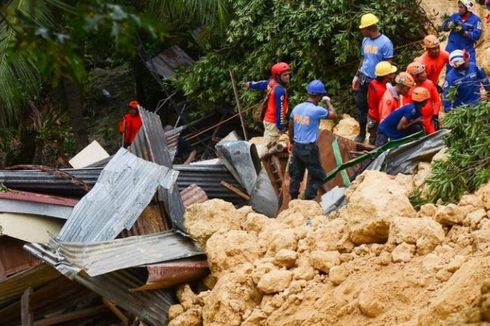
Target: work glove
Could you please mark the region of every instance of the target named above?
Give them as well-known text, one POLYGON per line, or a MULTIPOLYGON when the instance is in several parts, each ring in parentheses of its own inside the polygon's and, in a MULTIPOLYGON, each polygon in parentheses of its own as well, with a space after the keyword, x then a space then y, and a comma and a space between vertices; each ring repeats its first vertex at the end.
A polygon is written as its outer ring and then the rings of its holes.
POLYGON ((448 26, 449 30, 459 32, 463 30, 463 27, 459 21, 452 21, 448 23, 448 26))
POLYGON ((433 125, 434 123, 435 130, 439 130, 440 128, 440 124, 438 115, 433 115, 432 119, 433 125))

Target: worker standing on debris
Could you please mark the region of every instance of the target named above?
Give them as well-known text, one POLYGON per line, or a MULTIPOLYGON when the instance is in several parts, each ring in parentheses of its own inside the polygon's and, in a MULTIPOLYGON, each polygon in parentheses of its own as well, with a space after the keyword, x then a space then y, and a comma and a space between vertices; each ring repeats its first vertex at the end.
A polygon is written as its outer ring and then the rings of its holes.
POLYGON ((369 144, 374 145, 376 138, 377 129, 380 121, 379 116, 379 106, 382 97, 387 88, 386 84, 393 81, 397 68, 387 61, 382 61, 376 65, 375 71, 376 79, 372 80, 369 84, 368 91, 368 122, 367 129, 370 135, 369 138, 369 144))
POLYGON ((381 122, 391 113, 402 106, 409 103, 411 101, 406 96, 415 83, 411 75, 405 72, 401 72, 396 76, 395 81, 395 85, 388 83, 387 88, 381 99, 379 106, 379 118, 381 122))
POLYGON ((257 82, 246 82, 246 86, 250 89, 266 91, 267 100, 264 103, 261 114, 264 126, 264 143, 269 144, 277 141, 282 133, 287 131, 288 95, 286 85, 289 81, 291 76, 291 69, 288 63, 280 62, 273 65, 271 71, 271 79, 257 82))
POLYGON ((480 39, 482 31, 482 26, 480 18, 471 12, 474 6, 473 1, 467 0, 458 1, 458 12, 452 15, 443 23, 442 28, 445 31, 450 31, 446 48, 446 51, 450 53, 455 50, 465 50, 469 53, 471 62, 476 62, 475 43, 480 39))
POLYGON ((319 80, 314 80, 307 85, 306 89, 309 96, 307 101, 300 104, 295 107, 290 114, 289 131, 289 138, 292 145, 292 151, 289 169, 289 173, 291 179, 289 191, 292 199, 298 199, 300 185, 305 173, 307 168, 310 178, 304 194, 304 199, 309 200, 316 198, 318 188, 324 183, 324 179, 326 175, 320 160, 319 149, 317 143, 319 132, 320 119, 336 119, 336 113, 329 99, 326 95, 325 85, 319 80), (322 101, 327 105, 327 110, 317 104, 322 101))
POLYGON ((434 35, 427 35, 424 39, 423 43, 426 51, 416 60, 424 64, 425 66, 425 70, 427 75, 427 79, 431 80, 438 89, 439 92, 442 92, 442 88, 438 87, 439 77, 442 70, 449 62, 449 54, 446 50, 441 50, 440 46, 440 42, 438 38, 434 35))
POLYGON ((430 97, 430 94, 428 90, 422 87, 417 87, 413 90, 411 99, 412 103, 408 104, 393 112, 384 120, 380 124, 376 141, 376 146, 380 146, 391 140, 399 139, 422 130, 421 123, 422 125, 422 109, 426 104, 430 97))
POLYGON ((455 50, 450 55, 450 65, 453 67, 446 77, 446 81, 444 85, 444 110, 447 112, 454 108, 457 108, 463 105, 469 105, 478 104, 481 100, 481 96, 480 87, 483 86, 488 95, 490 91, 490 82, 484 70, 477 66, 474 62, 470 62, 469 54, 465 51, 459 50, 455 50))
POLYGON ((129 147, 135 139, 138 132, 142 125, 142 121, 139 112, 139 104, 137 100, 133 100, 128 103, 129 111, 119 120, 119 133, 123 134, 123 147, 125 148, 129 147))
POLYGON ((437 88, 431 80, 427 79, 426 69, 424 64, 420 62, 414 62, 409 64, 406 71, 412 76, 415 82, 415 86, 410 89, 409 94, 410 99, 413 91, 416 87, 422 87, 428 90, 430 94, 430 97, 426 105, 422 109, 422 117, 425 130, 428 135, 434 132, 439 129, 439 114, 442 104, 441 98, 437 88))
POLYGON ((374 14, 366 14, 361 17, 361 23, 359 27, 364 37, 361 47, 361 53, 362 59, 358 70, 352 81, 352 88, 355 92, 355 99, 358 110, 358 121, 360 125, 360 133, 355 139, 356 142, 364 142, 366 135, 366 131, 368 111, 368 101, 367 96, 369 83, 376 78, 375 72, 375 68, 378 63, 382 61, 391 61, 394 55, 393 45, 390 39, 378 31, 378 25, 379 20, 374 14))

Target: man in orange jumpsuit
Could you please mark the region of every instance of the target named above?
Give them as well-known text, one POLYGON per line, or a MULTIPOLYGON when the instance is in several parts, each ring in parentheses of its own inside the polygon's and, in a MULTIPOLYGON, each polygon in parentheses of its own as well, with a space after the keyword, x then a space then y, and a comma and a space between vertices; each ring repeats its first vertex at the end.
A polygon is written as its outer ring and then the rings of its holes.
POLYGON ((409 97, 407 96, 412 86, 416 85, 411 75, 405 72, 401 72, 396 76, 395 81, 396 85, 394 86, 388 83, 387 88, 381 99, 379 106, 380 122, 381 122, 391 113, 402 106, 407 104, 411 102, 409 97))
POLYGON ((409 94, 410 98, 415 87, 422 87, 428 90, 430 94, 430 98, 428 100, 426 105, 421 109, 423 124, 427 135, 434 132, 439 129, 439 123, 438 118, 439 112, 441 108, 442 103, 441 98, 435 85, 431 80, 427 79, 426 68, 422 63, 418 62, 414 62, 409 64, 407 68, 407 72, 413 77, 416 85, 410 89, 409 94))
POLYGON ((446 50, 441 50, 440 46, 440 42, 438 38, 434 35, 427 35, 424 39, 424 46, 426 50, 416 61, 422 62, 425 66, 425 71, 427 75, 427 79, 431 80, 437 88, 440 74, 442 70, 449 62, 449 54, 446 50))
POLYGON ((125 148, 129 147, 136 137, 137 134, 142 125, 142 121, 139 112, 139 104, 137 100, 133 100, 128 103, 129 111, 119 120, 119 133, 123 134, 123 147, 125 148))

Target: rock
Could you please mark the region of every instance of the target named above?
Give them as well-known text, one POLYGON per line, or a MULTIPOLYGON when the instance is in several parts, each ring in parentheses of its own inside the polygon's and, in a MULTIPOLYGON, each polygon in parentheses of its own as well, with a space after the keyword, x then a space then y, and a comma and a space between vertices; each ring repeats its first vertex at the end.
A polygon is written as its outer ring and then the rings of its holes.
POLYGON ((486 210, 490 210, 490 182, 487 182, 487 183, 483 185, 479 188, 475 194, 475 195, 479 196, 480 199, 483 205, 483 206, 486 210))
POLYGON ((490 247, 490 229, 481 229, 483 230, 478 230, 471 233, 471 237, 472 239, 473 245, 477 250, 482 251, 487 251, 490 247))
POLYGON ((420 188, 424 185, 427 178, 431 175, 432 171, 432 166, 430 163, 426 162, 420 162, 418 165, 417 169, 417 173, 413 176, 413 181, 414 185, 416 188, 420 188))
POLYGON ((304 256, 300 256, 298 259, 298 267, 293 270, 294 278, 296 280, 304 280, 309 281, 313 279, 318 273, 316 271, 311 265, 308 258, 304 256))
POLYGON ((284 270, 274 270, 270 272, 265 274, 264 274, 257 285, 259 289, 263 292, 267 294, 271 294, 280 292, 286 289, 290 285, 293 275, 292 271, 284 270))
POLYGON ((204 278, 202 282, 204 286, 208 289, 213 289, 217 281, 217 278, 214 276, 210 274, 204 278))
POLYGON ((378 301, 374 292, 370 291, 361 291, 359 298, 359 307, 361 311, 365 316, 373 318, 379 316, 384 310, 383 304, 378 301))
POLYGON ((266 256, 274 257, 278 252, 284 249, 289 250, 296 251, 298 244, 298 240, 295 233, 294 229, 281 227, 282 223, 275 222, 273 223, 269 223, 259 235, 259 241, 261 246, 266 248, 266 256))
POLYGON ((480 300, 480 312, 481 320, 486 322, 490 322, 490 295, 486 294, 482 296, 480 300))
POLYGON ((479 208, 483 208, 483 203, 480 197, 481 196, 479 196, 475 194, 467 194, 462 196, 459 202, 459 206, 470 206, 474 207, 475 210, 479 208))
POLYGON ((465 257, 461 255, 456 255, 452 260, 445 268, 448 272, 453 273, 457 271, 466 261, 466 259, 465 257))
POLYGON ((337 135, 353 140, 359 134, 359 130, 360 130, 359 124, 355 119, 350 116, 346 114, 342 114, 342 118, 339 122, 334 128, 333 132, 337 135))
POLYGON ((397 263, 398 262, 409 262, 411 259, 415 251, 415 245, 411 245, 406 243, 402 243, 395 248, 392 253, 392 258, 393 262, 397 263))
POLYGON ((229 326, 239 326, 243 321, 242 317, 246 311, 254 309, 262 301, 262 294, 256 287, 251 276, 254 267, 250 264, 244 264, 232 272, 228 272, 218 279, 218 281, 211 293, 205 298, 205 304, 202 311, 204 325, 229 326))
POLYGON ((316 250, 327 251, 332 251, 340 249, 344 249, 344 251, 348 251, 349 247, 349 235, 346 222, 342 219, 334 219, 318 226, 313 232, 308 232, 305 239, 302 243, 301 250, 304 251, 312 251, 316 250))
POLYGON ((476 229, 481 220, 487 216, 485 209, 481 208, 467 214, 466 219, 471 227, 472 229, 476 229))
POLYGON ((248 233, 244 231, 238 231, 235 230, 224 233, 215 233, 207 242, 206 247, 206 251, 208 259, 209 268, 215 276, 219 277, 222 272, 247 262, 254 263, 262 254, 261 248, 259 246, 257 238, 254 233, 248 233))
POLYGON ((196 304, 197 297, 188 284, 178 287, 177 292, 176 290, 176 295, 184 310, 185 309, 186 310, 190 308, 194 305, 196 304))
POLYGON ((444 262, 444 261, 441 257, 436 254, 432 253, 431 253, 424 257, 422 265, 424 270, 425 271, 431 273, 431 272, 435 272, 441 269, 444 262))
POLYGON ((450 226, 458 224, 462 225, 465 217, 463 210, 458 206, 454 204, 450 204, 446 206, 439 206, 434 217, 436 221, 443 225, 450 226))
POLYGON ((481 285, 480 293, 483 295, 489 293, 490 293, 490 281, 486 280, 487 281, 483 282, 482 287, 481 285))
POLYGON ((276 220, 281 223, 288 225, 292 227, 297 227, 305 224, 307 219, 311 219, 316 216, 323 214, 323 210, 318 202, 307 200, 293 200, 289 202, 288 209, 282 212, 277 216, 276 220))
POLYGON ((202 311, 201 307, 194 307, 187 310, 183 313, 179 315, 174 319, 169 322, 168 326, 201 326, 202 324, 202 311))
POLYGON ((260 309, 254 309, 252 312, 245 320, 241 325, 242 326, 252 326, 261 325, 262 322, 267 319, 267 314, 265 314, 265 312, 260 309))
POLYGON ((257 234, 259 234, 267 223, 269 222, 269 218, 266 216, 261 214, 255 213, 251 213, 247 215, 247 216, 243 221, 241 225, 241 228, 245 231, 250 232, 254 232, 257 234))
POLYGON ((322 251, 313 251, 310 255, 309 260, 310 258, 310 263, 312 267, 325 273, 328 273, 332 267, 340 264, 340 253, 337 251, 328 251, 330 252, 322 251))
POLYGON ((206 241, 216 232, 221 231, 238 230, 240 227, 240 217, 236 209, 232 204, 219 199, 213 199, 199 204, 194 204, 187 208, 184 217, 184 224, 190 236, 195 240, 196 240, 201 248, 205 248, 206 241))
POLYGON ((278 270, 279 269, 274 263, 273 264, 274 258, 268 257, 267 258, 263 258, 256 262, 256 264, 254 270, 252 274, 252 278, 255 284, 259 284, 258 283, 263 276, 264 275, 274 270, 278 270))
POLYGON ((427 254, 443 241, 445 237, 445 233, 441 225, 430 218, 395 218, 391 224, 388 243, 398 244, 403 243, 416 244, 419 254, 427 254))
POLYGON ((398 217, 415 217, 416 212, 411 205, 408 198, 410 188, 406 185, 386 174, 378 171, 366 171, 359 175, 347 191, 348 204, 340 210, 339 215, 347 222, 350 233, 350 238, 353 243, 358 245, 365 243, 384 243, 388 240, 389 227, 393 218, 398 217))
POLYGON ((382 252, 379 257, 380 264, 385 266, 390 264, 392 260, 392 256, 391 253, 384 251, 386 252, 382 252))
POLYGON ((343 265, 339 265, 341 266, 334 266, 330 269, 329 274, 329 279, 335 286, 339 285, 347 279, 349 275, 349 270, 343 265))
POLYGON ((298 256, 296 252, 291 250, 285 249, 281 249, 276 255, 274 259, 274 264, 275 264, 280 267, 284 267, 289 268, 293 267, 296 263, 297 256, 298 256))
POLYGON ((417 217, 426 217, 433 218, 436 213, 437 207, 433 204, 426 204, 422 205, 418 213, 417 212, 417 217))
POLYGON ((171 320, 175 319, 176 317, 184 312, 184 309, 182 305, 181 304, 177 304, 169 307, 168 315, 168 319, 171 320))
POLYGON ((438 161, 444 162, 448 160, 449 154, 448 149, 449 148, 445 147, 439 151, 432 159, 431 163, 438 161))

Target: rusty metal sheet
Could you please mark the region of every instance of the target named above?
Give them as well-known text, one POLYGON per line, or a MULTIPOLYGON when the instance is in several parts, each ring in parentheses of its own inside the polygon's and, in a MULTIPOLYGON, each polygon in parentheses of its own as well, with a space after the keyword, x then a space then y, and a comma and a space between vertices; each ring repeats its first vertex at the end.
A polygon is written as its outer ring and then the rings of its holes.
POLYGON ((170 78, 175 74, 175 70, 180 67, 185 66, 191 66, 194 64, 194 60, 185 52, 178 46, 175 45, 165 50, 155 57, 149 60, 145 63, 148 69, 157 74, 165 78, 170 78))
MULTIPOLYGON (((25 243, 26 242, 6 236, 0 236, 0 279, 4 279, 7 277, 16 273, 24 271, 36 265, 40 264, 40 260, 37 259, 22 249, 25 243)), ((4 294, 0 292, 0 298, 4 294)))
POLYGON ((150 265, 147 266, 148 273, 148 277, 145 285, 144 285, 133 290, 136 291, 143 291, 167 288, 169 288, 179 284, 185 283, 201 279, 209 274, 209 270, 207 260, 203 258, 201 259, 196 259, 192 258, 190 259, 181 260, 150 265))
POLYGON ((24 201, 28 202, 45 204, 56 205, 60 206, 73 207, 77 204, 79 200, 77 199, 55 196, 41 194, 30 192, 17 191, 13 190, 10 190, 6 192, 0 192, 0 199, 5 199, 15 201, 24 201))
POLYGON ((119 237, 128 237, 142 235, 157 233, 170 229, 166 219, 161 215, 161 209, 158 204, 151 204, 145 208, 143 212, 138 219, 133 225, 130 230, 123 230, 119 237))
POLYGON ((10 191, 6 192, 0 192, 0 212, 9 213, 15 213, 32 214, 63 219, 67 219, 71 213, 78 200, 69 198, 59 197, 28 192, 14 191, 10 191))
POLYGON ((195 184, 193 184, 181 191, 181 194, 184 205, 186 208, 193 204, 201 203, 206 201, 209 199, 205 191, 201 188, 195 184))

